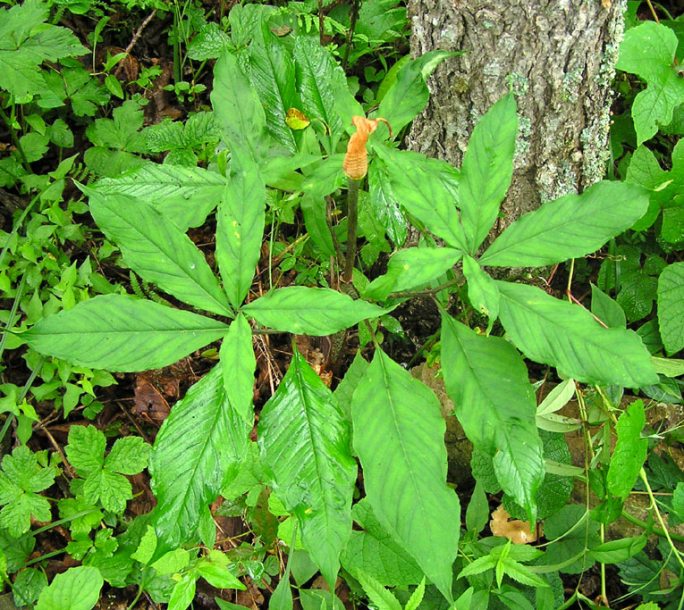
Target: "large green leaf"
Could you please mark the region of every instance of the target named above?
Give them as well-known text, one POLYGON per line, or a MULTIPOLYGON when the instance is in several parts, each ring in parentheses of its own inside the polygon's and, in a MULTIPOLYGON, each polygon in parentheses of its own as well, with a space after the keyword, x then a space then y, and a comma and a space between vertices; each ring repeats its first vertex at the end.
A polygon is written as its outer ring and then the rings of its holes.
POLYGON ((597 250, 613 237, 630 227, 645 214, 649 203, 649 192, 633 184, 605 181, 592 186, 580 195, 570 194, 542 205, 539 209, 524 215, 508 227, 494 242, 480 258, 480 264, 488 266, 539 266, 557 263, 572 258, 579 258, 597 250))
POLYGON ((659 126, 666 126, 672 121, 674 109, 684 101, 684 83, 677 69, 675 54, 678 44, 676 34, 667 26, 651 21, 645 21, 640 25, 627 31, 620 47, 620 54, 616 68, 638 75, 647 82, 647 89, 638 93, 634 100, 631 111, 637 136, 637 146, 656 134, 659 126))
POLYGON ((514 497, 527 512, 531 522, 535 522, 537 509, 535 494, 545 475, 542 446, 536 427, 536 402, 533 389, 528 380, 526 366, 517 351, 504 339, 477 335, 474 331, 445 315, 442 322, 442 368, 447 391, 456 406, 456 415, 466 434, 475 447, 491 455, 497 479, 506 493, 514 497))
POLYGON ((385 118, 391 125, 394 133, 398 134, 400 130, 417 116, 426 107, 429 97, 429 92, 425 80, 442 61, 457 54, 442 50, 435 50, 426 53, 418 58, 407 63, 401 68, 394 83, 387 91, 380 104, 377 116, 385 118))
POLYGON ((253 400, 254 374, 256 367, 256 362, 253 348, 251 327, 242 314, 237 315, 223 340, 220 350, 220 365, 222 372, 225 396, 231 411, 231 424, 228 434, 235 456, 242 458, 248 450, 249 434, 252 430, 254 421, 253 400))
POLYGON ((588 383, 614 384, 629 387, 639 387, 658 383, 658 377, 653 368, 649 353, 635 332, 617 328, 604 328, 597 323, 589 312, 581 307, 553 298, 538 288, 525 285, 496 281, 501 295, 500 318, 508 335, 517 347, 530 359, 554 366, 564 375, 588 383))
POLYGON ((482 314, 488 317, 488 321, 487 333, 491 332, 494 323, 498 317, 499 307, 499 294, 495 282, 492 277, 487 274, 474 259, 467 255, 463 259, 463 273, 467 280, 468 298, 472 306, 482 314))
POLYGON ((351 533, 351 504, 357 468, 350 452, 350 429, 331 392, 299 353, 295 350, 289 369, 276 392, 262 410, 259 425, 259 440, 264 458, 273 473, 272 488, 285 505, 288 511, 296 515, 300 524, 303 544, 330 585, 334 584, 339 568, 339 556, 351 533))
POLYGON ((295 40, 293 54, 295 63, 297 83, 304 111, 311 118, 316 118, 324 124, 327 131, 333 135, 336 141, 343 131, 343 124, 335 108, 335 89, 342 89, 347 86, 346 75, 327 50, 322 47, 315 39, 310 37, 298 36, 295 40))
POLYGON ((374 514, 383 526, 400 543, 447 599, 451 599, 452 565, 457 553, 460 525, 460 507, 457 495, 446 486, 447 455, 444 443, 445 421, 441 414, 438 400, 430 390, 378 349, 365 375, 353 395, 352 410, 354 448, 363 466, 365 489, 374 514))
POLYGON ((460 195, 461 199, 461 216, 469 250, 472 255, 486 237, 495 222, 501 204, 510 184, 513 170, 513 160, 518 124, 515 99, 511 93, 502 98, 488 110, 475 127, 469 141, 461 169, 460 195))
POLYGON ((387 586, 414 585, 419 583, 423 577, 423 572, 409 555, 392 537, 382 526, 374 515, 367 499, 363 499, 353 506, 352 515, 354 520, 362 527, 364 531, 353 531, 342 557, 342 565, 349 573, 355 573, 360 570, 371 575, 383 585, 387 586))
POLYGON ((265 129, 266 125, 266 116, 258 94, 240 68, 234 55, 226 51, 216 64, 214 71, 214 86, 211 96, 211 100, 213 109, 222 131, 224 139, 233 146, 245 147, 254 159, 260 158, 266 139, 265 129))
POLYGON ((144 279, 154 283, 163 290, 190 305, 221 315, 232 315, 225 296, 216 277, 201 252, 181 230, 168 220, 155 208, 144 202, 125 195, 93 195, 90 199, 90 211, 102 231, 119 246, 126 263, 144 279))
POLYGON ((225 188, 217 213, 216 255, 225 290, 232 305, 237 309, 247 295, 253 279, 254 271, 259 259, 264 227, 266 190, 257 166, 248 155, 239 155, 233 150, 232 169, 230 182, 225 188))
POLYGON ((344 294, 330 289, 293 286, 277 289, 245 306, 243 311, 264 326, 280 331, 318 336, 329 335, 348 328, 365 319, 377 317, 386 313, 384 309, 362 300, 355 300, 344 294))
POLYGON ((373 149, 387 166, 391 188, 401 206, 424 225, 430 231, 443 239, 451 246, 466 251, 465 235, 456 209, 457 197, 453 182, 436 176, 438 166, 446 164, 417 153, 406 151, 397 151, 378 144, 373 149))
POLYGON ((205 221, 208 215, 216 206, 221 197, 226 184, 225 178, 219 174, 202 168, 167 165, 150 163, 115 178, 103 178, 88 188, 104 195, 123 194, 144 200, 159 210, 165 218, 173 222, 182 232, 189 228, 201 226, 205 221))
POLYGON ((90 610, 95 607, 98 602, 100 591, 103 585, 103 577, 98 569, 90 566, 77 566, 69 569, 63 573, 56 575, 53 581, 41 592, 35 610, 90 610))
POLYGON ((628 497, 638 477, 647 455, 648 449, 648 438, 642 438, 641 434, 646 422, 643 402, 639 400, 629 405, 619 418, 616 426, 617 434, 617 440, 608 470, 606 481, 608 490, 611 494, 624 500, 628 497))
POLYGON ((396 246, 401 246, 405 242, 408 231, 408 223, 392 190, 388 172, 385 165, 379 158, 369 165, 368 180, 371 207, 376 218, 385 229, 387 235, 396 246))
POLYGON ((450 248, 410 248, 396 251, 389 260, 387 273, 371 282, 363 293, 366 298, 383 299, 393 292, 417 289, 437 279, 454 266, 461 256, 460 251, 450 248))
POLYGON ((153 513, 153 522, 158 539, 157 556, 186 542, 194 542, 201 515, 215 499, 219 492, 227 471, 235 459, 226 440, 229 433, 230 419, 230 409, 224 390, 222 367, 216 366, 198 382, 188 390, 184 398, 175 404, 157 435, 151 456, 149 469, 152 476, 152 489, 157 500, 157 505, 153 513))
POLYGON ((226 324, 189 312, 170 308, 154 302, 121 295, 102 295, 80 303, 73 308, 43 319, 22 335, 29 345, 40 353, 61 358, 74 364, 113 371, 139 371, 162 368, 175 362, 190 353, 221 337, 227 330, 226 324))
POLYGON ((299 106, 295 85, 295 66, 291 54, 286 48, 275 36, 269 32, 263 36, 263 42, 254 43, 249 47, 248 75, 257 93, 265 111, 267 129, 276 141, 293 153, 297 150, 293 132, 288 126, 285 120, 288 108, 299 106))
POLYGON ((673 354, 684 348, 684 262, 670 264, 661 272, 658 282, 658 318, 661 337, 668 353, 673 354))

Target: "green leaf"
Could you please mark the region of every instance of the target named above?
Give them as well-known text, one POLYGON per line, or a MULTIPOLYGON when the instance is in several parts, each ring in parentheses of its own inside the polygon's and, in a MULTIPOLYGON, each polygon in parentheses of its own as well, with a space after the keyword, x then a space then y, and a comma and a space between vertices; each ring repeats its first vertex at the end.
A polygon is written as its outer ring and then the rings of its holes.
POLYGON ((443 371, 447 392, 456 405, 456 415, 474 446, 492 456, 495 474, 502 488, 527 510, 531 523, 536 520, 535 494, 544 477, 543 453, 535 422, 536 404, 533 390, 527 378, 527 370, 522 359, 515 349, 502 338, 481 336, 446 315, 442 322, 442 353, 443 371))
POLYGON ((658 378, 653 368, 649 354, 638 335, 632 331, 614 328, 606 329, 600 326, 587 311, 580 307, 551 297, 537 287, 496 281, 501 295, 500 312, 501 322, 512 341, 530 359, 554 366, 565 376, 589 383, 614 384, 626 387, 639 387, 658 383, 658 378))
POLYGON ((404 610, 417 610, 423 600, 425 593, 425 579, 423 578, 421 582, 418 586, 414 591, 409 599, 406 603, 404 610))
POLYGON ((95 185, 87 187, 102 195, 127 195, 146 202, 156 208, 164 217, 172 222, 183 232, 189 228, 201 226, 220 200, 226 185, 226 179, 219 174, 199 167, 187 167, 149 163, 115 178, 102 178, 95 185))
POLYGON ((331 289, 294 286, 279 288, 245 306, 243 311, 264 326, 278 331, 319 336, 330 335, 350 327, 362 320, 383 315, 387 311, 362 300, 354 300, 346 295, 331 289))
POLYGON ((43 319, 22 336, 32 348, 41 353, 63 359, 78 365, 115 371, 138 371, 161 368, 177 361, 188 354, 221 337, 228 330, 225 324, 190 312, 177 310, 149 301, 115 294, 98 296, 80 303, 71 309, 43 319))
POLYGON ((388 171, 383 161, 379 158, 369 165, 368 176, 369 193, 370 197, 369 201, 375 217, 384 228, 387 235, 396 246, 404 245, 408 231, 407 221, 392 190, 388 171))
POLYGON ((127 501, 133 497, 131 484, 125 477, 117 473, 107 470, 103 470, 91 474, 86 478, 83 487, 84 498, 89 502, 93 503, 100 502, 104 509, 116 513, 121 513, 125 510, 127 501))
POLYGON ((608 564, 620 563, 639 553, 645 546, 648 541, 647 535, 623 538, 603 543, 590 549, 589 554, 592 558, 601 563, 608 564))
POLYGON ((661 272, 658 282, 658 319, 661 337, 668 354, 674 354, 684 348, 684 325, 682 321, 684 317, 684 262, 670 264, 661 272))
POLYGON ((147 465, 151 447, 141 437, 135 436, 129 436, 123 438, 117 439, 105 461, 104 466, 108 470, 126 475, 134 475, 140 473, 147 465))
POLYGON ((196 384, 190 388, 183 399, 176 403, 158 433, 151 456, 149 469, 152 476, 152 488, 157 501, 157 506, 154 512, 154 525, 159 542, 158 549, 169 549, 194 539, 201 514, 218 495, 229 467, 234 460, 226 440, 229 436, 229 407, 225 394, 221 366, 216 366, 196 384))
POLYGON ((366 298, 383 300, 391 293, 395 292, 418 289, 441 277, 447 271, 452 268, 461 257, 461 253, 457 250, 445 247, 439 248, 420 247, 398 250, 390 257, 386 274, 372 281, 362 294, 366 298))
POLYGON ((314 117, 324 124, 331 134, 339 138, 343 130, 342 121, 335 107, 335 89, 341 90, 347 87, 346 77, 343 70, 337 64, 329 52, 320 45, 313 37, 297 36, 295 40, 293 52, 296 71, 297 85, 305 113, 310 117, 314 117))
POLYGON ((225 290, 231 304, 237 309, 248 294, 259 258, 264 228, 266 191, 257 166, 248 156, 233 151, 230 180, 224 191, 217 213, 216 255, 225 290))
POLYGON ((398 151, 380 145, 372 147, 386 166, 389 174, 389 181, 392 191, 400 204, 406 211, 417 219, 429 230, 437 236, 445 240, 447 244, 462 251, 466 252, 466 238, 456 209, 457 197, 452 179, 448 181, 442 178, 436 178, 436 169, 446 165, 442 162, 427 158, 423 155, 407 151, 398 151))
POLYGON ((649 200, 647 191, 635 185, 618 182, 603 181, 590 187, 580 195, 570 194, 543 205, 538 209, 519 218, 502 233, 481 257, 480 263, 487 266, 539 266, 552 264, 572 258, 580 258, 599 249, 610 239, 630 227, 646 213, 649 200))
POLYGON ((498 317, 499 311, 499 303, 500 297, 494 280, 485 272, 481 268, 475 260, 466 255, 463 260, 463 272, 467 280, 468 294, 468 298, 472 306, 481 314, 488 317, 489 321, 487 329, 487 333, 491 332, 494 323, 498 317))
POLYGON ((533 587, 549 587, 549 584, 542 578, 533 573, 530 569, 520 563, 509 558, 506 558, 503 562, 503 569, 505 574, 519 583, 533 587))
POLYGON ((104 459, 106 447, 106 439, 104 433, 99 430, 94 426, 90 425, 86 426, 70 426, 68 436, 68 443, 66 447, 66 453, 68 460, 79 476, 86 477, 90 474, 101 471, 104 465, 104 459))
POLYGON ((389 590, 384 587, 370 575, 366 574, 362 571, 358 571, 353 575, 359 581, 372 604, 379 610, 402 610, 402 606, 393 594, 389 590))
POLYGON ((459 536, 460 505, 456 494, 446 486, 447 458, 444 442, 445 424, 438 401, 432 392, 378 349, 362 381, 354 393, 352 407, 354 431, 354 447, 363 467, 366 493, 375 515, 380 522, 410 554, 447 599, 451 599, 452 564, 456 556, 459 536))
POLYGON ((353 393, 365 374, 368 367, 368 362, 364 359, 359 349, 356 353, 344 376, 340 381, 334 391, 335 398, 345 414, 348 420, 351 421, 351 405, 353 393))
POLYGON ((29 606, 34 603, 38 599, 41 592, 47 585, 47 578, 44 572, 38 569, 32 568, 28 568, 19 572, 16 577, 12 587, 14 600, 15 605, 20 607, 25 606, 29 606))
POLYGON ((397 74, 396 80, 383 97, 379 107, 377 116, 384 118, 390 123, 394 134, 397 134, 426 107, 429 97, 429 92, 425 80, 441 62, 448 58, 456 55, 456 53, 442 50, 434 50, 428 52, 404 65, 397 74))
POLYGON ((223 388, 230 411, 229 441, 236 459, 240 459, 245 456, 248 449, 249 435, 253 427, 254 417, 253 399, 254 391, 254 374, 256 367, 256 361, 252 344, 252 332, 249 324, 242 314, 239 314, 230 326, 220 348, 220 364, 223 380, 223 388))
POLYGON ((163 217, 159 211, 145 202, 123 195, 113 195, 105 196, 95 195, 90 197, 90 210, 98 225, 108 237, 119 245, 126 263, 144 279, 158 285, 162 290, 195 307, 221 315, 232 315, 215 275, 201 252, 185 234, 173 224, 163 217))
POLYGON ((295 88, 295 66, 291 54, 281 42, 269 32, 263 36, 263 41, 255 41, 250 45, 248 53, 247 71, 249 78, 257 93, 260 101, 264 108, 266 120, 266 128, 274 140, 293 153, 298 149, 292 131, 287 125, 285 120, 288 109, 299 106, 298 99, 295 88))
POLYGON ((145 565, 149 563, 153 556, 157 546, 157 538, 153 526, 148 525, 144 534, 141 539, 136 551, 131 556, 131 558, 145 565))
POLYGON ((423 575, 422 571, 408 553, 402 548, 379 522, 373 513, 368 500, 365 498, 355 504, 352 510, 353 519, 362 527, 364 531, 353 531, 341 558, 342 565, 349 572, 354 574, 359 570, 370 575, 383 585, 388 586, 405 586, 419 583, 423 575))
POLYGON ((483 485, 477 480, 466 511, 465 521, 468 532, 473 532, 478 535, 486 526, 490 518, 490 512, 488 500, 483 485))
POLYGON ((87 566, 74 567, 61 574, 56 575, 51 584, 41 592, 35 610, 91 610, 97 604, 103 583, 103 579, 98 569, 87 566))
POLYGON ((618 328, 626 328, 626 316, 620 305, 599 288, 592 283, 591 286, 591 312, 609 327, 618 328))
POLYGON ((159 575, 169 575, 180 572, 189 565, 191 559, 189 551, 183 548, 176 548, 160 556, 151 566, 159 575))
POLYGON ((350 452, 350 433, 348 425, 332 394, 302 356, 295 350, 289 369, 274 395, 263 408, 259 423, 259 440, 263 457, 273 473, 272 487, 289 512, 295 514, 299 521, 304 545, 328 582, 334 584, 339 567, 339 557, 351 531, 351 503, 357 468, 350 452))
POLYGON ((292 610, 293 606, 293 600, 289 580, 289 574, 286 573, 287 578, 281 578, 277 586, 271 595, 268 606, 268 610, 292 610))
POLYGON ((640 437, 646 422, 643 402, 639 400, 630 404, 620 416, 616 427, 617 435, 617 440, 608 470, 607 477, 607 484, 608 490, 612 495, 625 500, 630 493, 632 489, 646 458, 648 449, 648 439, 640 437))
POLYGON ((461 215, 469 253, 473 254, 486 237, 495 222, 501 204, 510 184, 513 170, 513 159, 518 126, 515 100, 512 93, 503 97, 487 111, 475 127, 470 138, 461 169, 460 195, 461 201, 461 215))
POLYGON ((684 101, 684 83, 676 69, 675 53, 678 43, 675 33, 668 27, 651 21, 647 21, 627 31, 620 47, 620 54, 616 67, 621 70, 635 74, 647 82, 647 88, 636 96, 632 105, 632 115, 637 136, 637 146, 655 135, 659 127, 667 125, 672 121, 674 109, 684 101))
POLYGON ((211 96, 211 100, 213 109, 222 131, 224 140, 234 147, 246 147, 253 159, 259 159, 266 140, 265 128, 266 124, 266 116, 258 94, 238 65, 235 57, 227 51, 217 62, 214 69, 214 84, 211 96))
POLYGON ((196 580, 194 575, 190 574, 186 574, 175 584, 166 610, 186 610, 191 604, 195 597, 196 587, 196 580))

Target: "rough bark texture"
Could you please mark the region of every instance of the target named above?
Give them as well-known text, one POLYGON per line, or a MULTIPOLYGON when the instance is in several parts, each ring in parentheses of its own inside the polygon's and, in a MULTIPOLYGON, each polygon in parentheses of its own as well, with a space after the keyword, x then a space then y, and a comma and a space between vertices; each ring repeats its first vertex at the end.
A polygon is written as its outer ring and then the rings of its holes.
POLYGON ((430 80, 431 101, 424 114, 415 121, 409 137, 409 144, 415 150, 460 164, 471 131, 478 118, 498 99, 511 88, 517 95, 520 123, 515 172, 510 192, 503 206, 505 216, 498 231, 521 214, 537 207, 542 202, 570 192, 580 191, 603 177, 608 157, 608 135, 612 97, 611 84, 623 31, 623 0, 503 0, 408 0, 412 26, 412 53, 418 55, 433 49, 464 51, 464 55, 446 61, 430 80))

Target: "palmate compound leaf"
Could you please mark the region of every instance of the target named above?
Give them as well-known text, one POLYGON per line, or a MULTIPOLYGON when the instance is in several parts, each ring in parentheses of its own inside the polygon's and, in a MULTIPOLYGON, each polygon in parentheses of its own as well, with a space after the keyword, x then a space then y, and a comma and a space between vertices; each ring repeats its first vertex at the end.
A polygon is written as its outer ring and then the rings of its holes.
POLYGON ((364 377, 355 390, 352 403, 352 415, 354 434, 354 448, 362 464, 367 498, 378 521, 400 543, 447 599, 451 599, 452 565, 457 553, 460 525, 460 505, 457 495, 446 486, 447 455, 444 443, 445 421, 441 414, 438 400, 430 390, 378 349, 364 377))
POLYGON ((536 521, 537 509, 535 495, 544 478, 544 466, 542 446, 535 423, 536 403, 533 389, 528 380, 525 364, 515 348, 501 338, 481 336, 445 314, 442 323, 442 367, 447 391, 455 406, 455 413, 466 434, 475 447, 492 456, 495 473, 501 487, 525 509, 531 522, 536 521))
POLYGON ((649 192, 637 185, 618 182, 604 181, 592 186, 581 194, 570 194, 542 205, 539 209, 522 216, 502 233, 479 259, 480 264, 487 266, 542 266, 584 256, 597 250, 610 239, 633 225, 646 212, 649 202, 649 192))
POLYGON ((253 318, 262 325, 279 331, 318 336, 330 335, 347 328, 363 320, 382 315, 388 311, 363 300, 353 300, 351 297, 331 289, 294 286, 276 289, 264 296, 251 302, 243 308, 244 313, 253 318))
POLYGON ((144 201, 124 195, 91 195, 90 200, 90 211, 101 230, 119 246, 126 263, 144 279, 154 283, 163 290, 190 305, 221 315, 232 315, 227 301, 216 277, 201 252, 187 236, 156 209, 144 201))
POLYGON ((215 208, 221 197, 226 184, 225 178, 218 173, 198 167, 188 167, 149 163, 115 178, 103 178, 88 188, 104 195, 121 194, 131 196, 147 202, 158 210, 164 217, 172 222, 183 232, 189 228, 201 226, 205 221, 209 213, 215 208))
POLYGON ((78 304, 73 308, 43 319, 21 336, 34 349, 43 354, 60 358, 77 365, 114 371, 133 372, 161 368, 177 361, 188 354, 221 337, 228 328, 224 323, 190 312, 174 309, 150 301, 122 295, 114 294, 98 296, 78 304))
POLYGON ((232 151, 231 177, 223 192, 217 212, 216 256, 226 293, 233 307, 239 308, 247 294, 252 283, 255 268, 259 259, 265 220, 266 190, 257 165, 250 156, 236 148, 232 151))
POLYGON ((500 296, 500 319, 510 339, 526 356, 534 361, 554 366, 565 376, 587 383, 614 384, 626 387, 637 387, 658 384, 658 377, 654 370, 650 355, 637 334, 632 331, 616 328, 604 328, 597 323, 588 311, 578 306, 554 298, 534 286, 497 281, 500 296))
POLYGON ((272 488, 289 512, 297 516, 304 546, 330 585, 334 584, 339 568, 339 557, 351 533, 351 503, 357 468, 350 451, 350 432, 348 424, 332 393, 299 353, 295 350, 289 369, 275 393, 262 410, 259 425, 259 441, 264 459, 273 474, 272 488))
POLYGON ((152 488, 158 503, 153 513, 153 523, 158 539, 157 556, 186 542, 195 541, 201 515, 216 498, 231 466, 239 461, 246 451, 237 445, 241 439, 233 430, 245 430, 243 441, 246 448, 249 434, 241 418, 226 397, 222 367, 218 365, 187 391, 184 398, 176 403, 158 433, 151 456, 149 469, 152 476, 152 488))

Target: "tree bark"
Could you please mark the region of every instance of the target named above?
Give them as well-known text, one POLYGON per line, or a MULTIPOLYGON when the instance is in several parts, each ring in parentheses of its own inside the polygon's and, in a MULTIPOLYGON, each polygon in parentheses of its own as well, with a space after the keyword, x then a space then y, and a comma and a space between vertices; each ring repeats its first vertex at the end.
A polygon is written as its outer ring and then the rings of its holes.
POLYGON ((609 156, 608 139, 614 70, 622 37, 624 0, 534 0, 409 0, 408 7, 412 25, 412 54, 418 55, 433 49, 463 51, 463 55, 446 61, 430 79, 431 100, 424 114, 416 120, 409 135, 409 144, 414 150, 439 157, 459 166, 470 134, 479 117, 498 99, 511 89, 516 93, 520 122, 513 183, 503 207, 504 217, 497 228, 498 233, 521 214, 538 207, 540 203, 570 192, 579 192, 603 177, 609 156))

